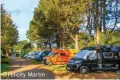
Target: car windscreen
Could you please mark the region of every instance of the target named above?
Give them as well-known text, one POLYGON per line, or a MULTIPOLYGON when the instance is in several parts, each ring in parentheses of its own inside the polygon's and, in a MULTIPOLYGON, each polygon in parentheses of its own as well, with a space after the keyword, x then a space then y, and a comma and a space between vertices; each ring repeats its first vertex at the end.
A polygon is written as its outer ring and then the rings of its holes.
POLYGON ((75 54, 74 58, 84 58, 90 54, 89 52, 91 51, 88 50, 83 50, 81 51, 76 54, 75 54))
POLYGON ((41 55, 43 51, 42 51, 37 54, 40 55, 41 55))
POLYGON ((51 56, 53 53, 51 51, 48 56, 51 56))
POLYGON ((27 53, 30 55, 34 53, 32 52, 27 53))

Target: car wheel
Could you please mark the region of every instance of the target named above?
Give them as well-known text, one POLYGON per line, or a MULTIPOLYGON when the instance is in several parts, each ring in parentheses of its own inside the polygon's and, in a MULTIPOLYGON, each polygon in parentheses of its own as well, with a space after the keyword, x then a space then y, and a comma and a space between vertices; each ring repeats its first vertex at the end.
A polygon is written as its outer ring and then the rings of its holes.
POLYGON ((89 72, 89 68, 86 66, 81 66, 79 70, 80 73, 83 74, 84 74, 89 72))
POLYGON ((68 69, 68 66, 66 66, 66 70, 69 71, 71 71, 69 67, 68 69))
POLYGON ((44 62, 45 65, 48 65, 48 61, 46 59, 44 62))
POLYGON ((67 71, 72 71, 73 73, 74 70, 70 68, 69 69, 67 65, 66 68, 67 71))
POLYGON ((52 62, 47 60, 46 63, 48 65, 52 65, 52 62))
POLYGON ((53 63, 49 61, 49 65, 53 65, 53 63))

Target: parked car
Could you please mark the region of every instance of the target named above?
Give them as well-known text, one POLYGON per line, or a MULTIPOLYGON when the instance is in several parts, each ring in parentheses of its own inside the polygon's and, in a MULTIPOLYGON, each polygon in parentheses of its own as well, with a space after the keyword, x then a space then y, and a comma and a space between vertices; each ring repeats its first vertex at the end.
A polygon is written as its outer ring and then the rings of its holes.
POLYGON ((39 51, 37 52, 33 52, 30 54, 29 54, 27 58, 30 59, 35 59, 38 55, 38 54, 42 53, 39 51))
POLYGON ((37 57, 40 52, 38 51, 36 52, 35 50, 34 52, 30 52, 25 55, 24 58, 29 59, 35 59, 36 55, 37 57))
POLYGON ((19 52, 15 52, 15 56, 18 57, 20 56, 19 52))
POLYGON ((61 49, 62 50, 57 49, 59 50, 53 50, 51 54, 50 55, 45 58, 47 59, 43 59, 45 64, 66 64, 71 57, 72 55, 73 57, 72 52, 69 51, 71 50, 67 50, 61 49))
POLYGON ((87 49, 82 50, 76 54, 73 58, 69 60, 67 64, 66 69, 70 71, 77 71, 84 74, 85 73, 87 73, 91 70, 103 70, 101 71, 108 70, 116 70, 120 69, 120 62, 119 64, 120 60, 120 55, 116 55, 116 58, 115 56, 116 52, 115 54, 110 48, 108 50, 107 46, 105 49, 105 46, 104 46, 99 49, 101 50, 98 54, 96 50, 97 49, 95 46, 95 48, 91 50, 87 49))
POLYGON ((50 55, 48 54, 52 52, 48 50, 43 50, 45 51, 41 51, 35 58, 36 61, 42 61, 43 59, 43 57, 50 55))
POLYGON ((43 57, 42 62, 44 64, 48 64, 46 62, 47 58, 51 56, 53 53, 54 52, 50 52, 47 56, 43 57))
POLYGON ((28 52, 30 53, 25 54, 23 58, 26 59, 27 59, 27 58, 31 52, 28 52))
POLYGON ((57 50, 52 50, 52 52, 47 56, 43 57, 42 63, 48 65, 46 64, 51 64, 50 62, 52 62, 52 64, 61 64, 65 64, 71 57, 72 59, 72 55, 73 56, 80 50, 72 49, 59 49, 61 50, 55 49, 57 50), (56 58, 53 56, 56 55, 56 58), (61 62, 59 61, 61 58, 61 62), (55 62, 54 60, 55 58, 55 62), (58 58, 58 59, 57 60, 57 58, 58 58), (63 59, 62 60, 62 58, 63 58, 63 59), (65 59, 66 59, 66 60, 65 61, 65 59))

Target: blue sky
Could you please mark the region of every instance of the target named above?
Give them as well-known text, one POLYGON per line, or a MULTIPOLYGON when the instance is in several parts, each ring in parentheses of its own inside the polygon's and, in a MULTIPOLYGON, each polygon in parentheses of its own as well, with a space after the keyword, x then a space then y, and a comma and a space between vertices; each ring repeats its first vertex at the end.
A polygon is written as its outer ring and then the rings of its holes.
POLYGON ((5 4, 4 7, 7 11, 8 12, 10 13, 14 23, 17 25, 19 32, 19 40, 25 40, 26 38, 26 30, 30 29, 29 28, 29 22, 32 20, 34 8, 37 6, 39 0, 2 0, 2 4, 5 4))

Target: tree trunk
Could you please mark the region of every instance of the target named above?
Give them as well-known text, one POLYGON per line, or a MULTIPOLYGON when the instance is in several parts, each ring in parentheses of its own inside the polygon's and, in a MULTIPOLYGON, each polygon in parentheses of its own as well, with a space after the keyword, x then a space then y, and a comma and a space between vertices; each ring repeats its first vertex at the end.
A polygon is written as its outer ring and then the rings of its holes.
POLYGON ((100 16, 100 28, 99 29, 101 33, 102 31, 102 21, 103 13, 103 9, 102 4, 103 4, 102 0, 100 2, 101 7, 100 5, 100 13, 101 11, 100 16))
POLYGON ((59 50, 60 46, 60 38, 58 33, 56 36, 56 41, 57 47, 59 50))
POLYGON ((106 24, 105 26, 106 22, 105 24, 106 11, 106 0, 103 0, 103 30, 105 34, 106 32, 106 24))
POLYGON ((77 49, 79 49, 78 36, 78 26, 74 28, 76 28, 76 33, 75 31, 74 37, 72 33, 70 33, 70 36, 73 40, 75 44, 75 49, 79 50, 77 49))
POLYGON ((49 49, 51 50, 52 49, 51 42, 51 38, 49 38, 49 49))
POLYGON ((63 28, 61 28, 59 33, 60 41, 60 48, 63 49, 65 48, 65 45, 64 34, 63 28))
POLYGON ((61 39, 61 41, 60 48, 63 49, 65 48, 65 43, 63 39, 61 39))
POLYGON ((75 49, 79 50, 77 49, 79 49, 78 40, 78 34, 75 34, 75 49))
POLYGON ((92 35, 91 30, 92 32, 92 30, 90 22, 90 13, 91 11, 89 9, 88 16, 88 22, 87 26, 89 34, 90 39, 92 35))
POLYGON ((100 31, 99 30, 98 17, 98 0, 96 0, 96 6, 94 16, 94 20, 95 24, 94 22, 95 26, 95 44, 99 44, 100 38, 99 33, 100 31))

